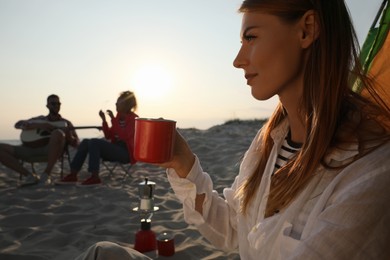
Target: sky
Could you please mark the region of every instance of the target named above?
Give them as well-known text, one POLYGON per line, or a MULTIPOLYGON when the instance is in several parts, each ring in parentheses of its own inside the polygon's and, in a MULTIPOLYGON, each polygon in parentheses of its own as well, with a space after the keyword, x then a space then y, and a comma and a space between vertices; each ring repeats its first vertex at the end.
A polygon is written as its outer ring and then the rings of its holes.
MULTIPOLYGON (((134 91, 138 101, 137 113, 140 117, 155 118, 161 117, 177 121, 178 128, 195 127, 199 129, 205 129, 232 119, 245 119, 264 118, 269 117, 277 103, 277 97, 264 101, 257 101, 252 97, 241 70, 234 68, 232 63, 240 47, 241 15, 236 11, 242 0, 151 0, 147 1, 125 0, 0 0, 0 136, 1 140, 18 139, 21 131, 13 128, 16 121, 34 116, 47 114, 46 97, 51 94, 59 95, 62 103, 61 114, 76 126, 100 126, 99 110, 115 109, 115 102, 120 92, 127 90, 134 91)), ((346 0, 361 44, 364 40, 382 0, 346 0)), ((80 137, 101 137, 103 133, 93 130, 77 130, 80 137)))

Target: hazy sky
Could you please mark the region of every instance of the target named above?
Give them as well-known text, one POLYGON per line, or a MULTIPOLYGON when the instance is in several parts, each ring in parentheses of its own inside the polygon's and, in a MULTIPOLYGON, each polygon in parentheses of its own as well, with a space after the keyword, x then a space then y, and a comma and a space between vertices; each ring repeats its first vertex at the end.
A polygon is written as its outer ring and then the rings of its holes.
MULTIPOLYGON (((99 110, 114 109, 119 92, 126 90, 135 91, 139 105, 137 113, 142 117, 161 117, 176 120, 179 127, 196 127, 202 129, 236 118, 247 119, 268 117, 276 104, 277 98, 264 102, 254 101, 245 82, 242 71, 234 68, 232 62, 240 46, 239 33, 242 18, 236 11, 242 0, 151 0, 147 1, 125 0, 0 0, 0 111, 0 139, 18 139, 20 131, 13 128, 17 120, 47 113, 46 98, 51 93, 59 94, 62 102, 61 114, 72 121, 75 126, 100 125, 99 110)), ((363 41, 382 0, 347 0, 360 40, 363 41)), ((96 137, 102 135, 96 130, 78 130, 80 137, 96 137)))

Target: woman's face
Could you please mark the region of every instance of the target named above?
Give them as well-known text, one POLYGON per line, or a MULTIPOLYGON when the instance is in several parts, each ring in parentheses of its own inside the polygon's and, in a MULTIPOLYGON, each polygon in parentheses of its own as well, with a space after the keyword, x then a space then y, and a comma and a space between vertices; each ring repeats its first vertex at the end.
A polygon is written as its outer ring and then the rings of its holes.
POLYGON ((129 110, 129 106, 126 98, 118 98, 116 104, 116 109, 118 113, 126 114, 128 111, 129 110))
POLYGON ((299 28, 299 22, 292 24, 287 24, 275 16, 263 13, 258 13, 251 12, 243 14, 241 33, 242 45, 233 63, 235 67, 240 68, 244 70, 248 85, 250 86, 253 97, 259 100, 266 100, 275 95, 279 95, 281 102, 290 100, 294 102, 298 101, 301 95, 303 86, 303 70, 304 66, 303 49, 300 43, 300 39, 302 35, 299 28))

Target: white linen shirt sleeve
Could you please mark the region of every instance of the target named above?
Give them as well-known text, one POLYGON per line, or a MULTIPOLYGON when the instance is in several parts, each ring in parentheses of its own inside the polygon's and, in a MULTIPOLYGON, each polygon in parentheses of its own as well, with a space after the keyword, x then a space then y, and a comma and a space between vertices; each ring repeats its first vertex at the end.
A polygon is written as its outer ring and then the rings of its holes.
POLYGON ((230 250, 237 248, 238 244, 237 233, 237 226, 236 205, 233 194, 233 191, 236 186, 236 180, 231 189, 225 189, 224 193, 228 200, 223 199, 213 188, 212 181, 209 175, 203 171, 197 157, 196 156, 195 162, 187 178, 180 178, 172 168, 167 170, 168 179, 178 199, 183 203, 184 216, 186 223, 195 225, 201 234, 211 242, 215 246, 221 249, 230 250), (195 200, 196 194, 206 194, 203 206, 203 216, 195 210, 195 200))

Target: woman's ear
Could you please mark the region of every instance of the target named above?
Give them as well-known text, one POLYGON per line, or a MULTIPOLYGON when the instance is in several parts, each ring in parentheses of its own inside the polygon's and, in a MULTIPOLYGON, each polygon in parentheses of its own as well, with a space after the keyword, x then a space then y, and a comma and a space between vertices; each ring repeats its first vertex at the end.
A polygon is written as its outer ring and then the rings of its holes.
POLYGON ((319 28, 318 18, 316 14, 313 10, 308 10, 302 17, 300 21, 300 26, 301 32, 300 39, 301 43, 301 47, 305 49, 310 47, 313 42, 317 39, 320 33, 319 28))

